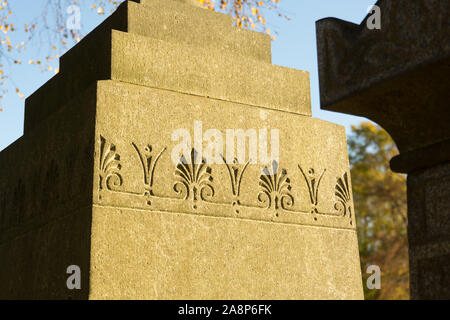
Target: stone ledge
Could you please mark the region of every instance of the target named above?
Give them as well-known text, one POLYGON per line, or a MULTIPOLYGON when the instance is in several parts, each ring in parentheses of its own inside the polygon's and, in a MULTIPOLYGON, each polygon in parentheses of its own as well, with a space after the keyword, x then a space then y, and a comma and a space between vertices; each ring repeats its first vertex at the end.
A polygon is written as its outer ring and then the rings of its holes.
POLYGON ((402 173, 411 173, 415 171, 432 167, 450 161, 450 140, 446 140, 441 142, 422 148, 400 154, 391 159, 390 164, 391 169, 395 172, 402 173))
POLYGON ((147 6, 139 5, 132 3, 128 3, 128 32, 140 35, 171 42, 193 46, 219 49, 237 55, 271 63, 271 40, 269 35, 262 33, 234 27, 232 25, 231 16, 219 13, 209 11, 181 3, 174 6, 169 1, 165 2, 157 1, 156 3, 147 6))
POLYGON ((450 121, 450 109, 447 104, 450 99, 449 83, 450 57, 416 69, 408 73, 402 74, 360 92, 342 98, 325 107, 322 103, 322 109, 350 114, 368 118, 382 126, 391 136, 396 143, 401 153, 428 146, 450 138, 450 131, 447 126, 450 121))
MULTIPOLYGON (((195 46, 202 50, 202 48, 216 48, 240 56, 244 56, 271 63, 271 41, 269 36, 265 34, 233 27, 231 17, 227 15, 213 12, 181 3, 170 1, 155 1, 146 6, 132 2, 126 1, 109 17, 98 27, 87 36, 112 29, 185 45, 195 46), (199 21, 194 23, 191 21, 199 21)), ((80 45, 77 45, 61 57, 61 72, 68 72, 72 70, 74 65, 86 62, 79 61, 77 51, 80 45)))
POLYGON ((89 35, 79 44, 73 54, 74 61, 85 61, 75 70, 58 74, 27 99, 25 106, 25 133, 29 131, 66 101, 96 81, 110 79, 140 85, 164 89, 283 111, 311 116, 309 77, 308 72, 277 66, 249 58, 241 57, 212 48, 201 50, 194 46, 187 46, 118 31, 106 29, 89 35), (205 56, 209 57, 213 63, 205 63, 205 56))
POLYGON ((135 84, 164 89, 267 108, 311 116, 309 77, 309 72, 287 68, 266 63, 225 53, 220 50, 210 49, 199 52, 197 47, 181 45, 112 30, 112 62, 111 79, 135 84), (205 56, 209 57, 212 62, 205 64, 205 56))

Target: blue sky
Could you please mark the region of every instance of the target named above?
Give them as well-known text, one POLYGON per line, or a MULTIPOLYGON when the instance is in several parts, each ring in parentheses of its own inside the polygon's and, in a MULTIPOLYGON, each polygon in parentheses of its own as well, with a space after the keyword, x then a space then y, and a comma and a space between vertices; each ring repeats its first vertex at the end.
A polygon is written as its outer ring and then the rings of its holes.
MULTIPOLYGON (((272 55, 274 64, 308 71, 310 72, 313 116, 319 118, 346 126, 348 133, 351 124, 356 124, 366 119, 320 110, 315 29, 315 21, 327 17, 335 17, 359 24, 365 16, 369 6, 374 4, 377 0, 280 0, 280 7, 282 12, 290 16, 291 20, 266 16, 272 28, 277 30, 277 38, 272 44, 272 55)), ((14 91, 18 86, 25 97, 30 95, 55 74, 50 71, 44 72, 26 62, 32 59, 49 54, 64 53, 50 50, 46 39, 37 37, 34 41, 29 44, 26 50, 20 57, 24 64, 18 65, 4 63, 4 68, 9 72, 10 81, 7 87, 8 92, 3 101, 3 110, 0 114, 0 151, 23 135, 24 101, 14 91)), ((10 0, 13 13, 11 20, 16 26, 20 26, 31 21, 42 12, 42 6, 43 0, 10 0)), ((82 32, 86 34, 102 21, 107 16, 99 16, 85 4, 82 8, 82 32)), ((14 33, 13 41, 19 42, 26 39, 26 34, 20 31, 14 33)), ((57 62, 52 66, 57 67, 57 62)))

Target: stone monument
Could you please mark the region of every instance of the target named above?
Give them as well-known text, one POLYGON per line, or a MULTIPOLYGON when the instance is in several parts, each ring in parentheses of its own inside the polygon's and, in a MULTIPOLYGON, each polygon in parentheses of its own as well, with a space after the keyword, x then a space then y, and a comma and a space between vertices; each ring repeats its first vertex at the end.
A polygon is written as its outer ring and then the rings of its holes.
POLYGON ((393 171, 408 174, 407 184, 408 192, 408 238, 409 242, 411 299, 450 299, 450 110, 449 106, 450 70, 450 26, 448 19, 450 12, 450 1, 420 0, 415 1, 401 0, 381 0, 376 3, 381 10, 381 30, 369 30, 366 26, 367 18, 359 25, 331 18, 318 21, 317 26, 321 104, 323 109, 367 117, 385 128, 397 144, 401 154, 392 159, 390 165, 393 171))
POLYGON ((61 71, 26 100, 24 135, 0 153, 0 298, 88 299, 361 299, 363 295, 345 132, 343 127, 311 117, 309 76, 307 72, 271 65, 270 36, 233 27, 231 17, 172 0, 142 0, 138 3, 126 1, 110 17, 61 58, 61 71), (81 290, 67 288, 70 266, 80 267, 81 290), (279 143, 279 155, 273 152, 279 143))

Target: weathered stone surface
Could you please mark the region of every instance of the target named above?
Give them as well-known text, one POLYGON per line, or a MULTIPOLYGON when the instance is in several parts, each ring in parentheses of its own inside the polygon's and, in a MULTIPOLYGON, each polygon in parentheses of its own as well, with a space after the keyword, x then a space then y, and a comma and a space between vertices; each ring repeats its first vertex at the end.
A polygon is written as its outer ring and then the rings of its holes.
POLYGON ((408 217, 409 221, 408 228, 410 251, 411 296, 417 299, 444 299, 449 297, 450 279, 449 275, 450 241, 450 207, 449 203, 450 181, 450 163, 443 165, 436 166, 423 170, 413 172, 408 175, 408 217))
MULTIPOLYGON (((146 31, 132 33, 124 21, 133 21, 128 15, 134 5, 149 9, 162 3, 155 1, 128 5, 128 13, 114 16, 104 25, 89 35, 63 58, 62 72, 27 100, 25 135, 0 154, 0 261, 6 261, 0 271, 0 298, 186 299, 359 299, 363 297, 351 185, 344 128, 311 117, 308 73, 275 66, 252 56, 211 47, 198 47, 149 37, 146 31), (240 135, 246 158, 241 162, 225 161, 230 144, 225 144, 228 129, 240 135), (224 148, 214 151, 217 161, 193 164, 191 160, 203 160, 211 140, 207 138, 207 129, 214 129, 218 142, 222 137, 224 148), (66 288, 66 268, 71 265, 81 266, 83 290, 75 292, 66 288), (173 134, 183 129, 192 140, 185 157, 173 152, 180 142, 173 134), (280 154, 275 161, 269 160, 275 144, 271 138, 271 130, 278 130, 280 154), (204 62, 205 54, 215 62, 210 64, 204 62), (121 25, 121 31, 107 29, 121 25), (200 134, 194 127, 201 123, 200 134)), ((203 14, 216 14, 195 7, 203 14)))
POLYGON ((306 115, 311 115, 311 110, 308 72, 291 69, 261 62, 246 58, 241 58, 216 50, 209 50, 199 54, 196 48, 166 43, 161 41, 113 31, 112 40, 112 79, 131 83, 160 88, 223 100, 306 115), (212 63, 205 63, 204 53, 211 59, 212 63))
POLYGON ((41 214, 51 214, 62 216, 32 227, 19 224, 16 228, 17 235, 14 239, 4 240, 0 244, 0 255, 2 259, 2 268, 0 272, 0 299, 89 299, 89 273, 90 263, 89 259, 92 216, 92 207, 86 207, 74 210, 61 212, 51 211, 44 212, 40 211, 34 211, 33 216, 41 214), (68 290, 66 286, 68 275, 66 271, 68 266, 77 264, 85 272, 81 272, 81 290, 68 290))
POLYGON ((134 209, 95 206, 93 210, 91 256, 92 269, 90 298, 95 299, 183 299, 268 299, 361 299, 361 286, 356 232, 327 228, 321 228, 212 217, 187 215, 178 213, 157 212, 151 213, 134 209))
MULTIPOLYGON (((233 53, 238 56, 244 56, 271 63, 271 41, 269 35, 233 27, 231 16, 198 8, 172 0, 153 0, 142 5, 131 2, 126 2, 121 5, 116 12, 103 23, 103 30, 107 24, 109 28, 166 41, 197 47, 200 51, 204 48, 214 48, 233 53)), ((70 56, 71 50, 61 58, 62 65, 73 66, 70 56)))
MULTIPOLYGON (((121 171, 111 178, 111 189, 95 180, 94 189, 100 193, 94 195, 94 203, 103 205, 178 212, 238 218, 353 229, 355 225, 353 210, 350 199, 341 212, 335 207, 339 199, 335 197, 337 179, 341 179, 348 188, 347 193, 351 191, 345 135, 342 127, 309 117, 195 96, 107 81, 99 83, 99 97, 97 102, 96 149, 100 150, 101 146, 113 145, 116 153, 125 164, 121 164, 121 171), (291 187, 278 205, 281 211, 277 211, 275 199, 259 198, 260 189, 259 184, 262 170, 266 165, 272 171, 271 163, 262 164, 260 154, 255 154, 257 164, 250 163, 245 167, 246 162, 251 160, 249 148, 245 146, 246 158, 242 164, 236 166, 241 173, 245 169, 240 186, 242 207, 235 208, 236 196, 232 191, 230 173, 223 162, 207 165, 212 170, 214 197, 207 197, 209 201, 203 206, 183 200, 184 195, 191 199, 194 194, 178 193, 173 189, 177 181, 174 170, 177 165, 172 159, 172 151, 181 141, 171 139, 173 131, 186 129, 194 139, 194 121, 202 121, 203 133, 212 128, 221 131, 224 146, 220 153, 225 157, 228 150, 226 146, 226 129, 254 129, 257 136, 262 130, 267 129, 270 143, 270 130, 279 128, 279 168, 285 170, 289 181, 279 187, 291 187), (142 197, 146 190, 138 149, 142 155, 146 146, 151 146, 153 160, 161 152, 154 174, 154 186, 148 192, 160 195, 154 198, 150 195, 142 197), (317 187, 317 198, 320 208, 311 202, 311 195, 316 194, 317 187), (120 186, 113 186, 114 181, 121 182, 120 186), (315 179, 315 183, 306 182, 309 178, 315 179), (307 184, 316 186, 310 191, 307 184), (314 214, 316 208, 322 214, 314 214), (170 203, 173 209, 166 208, 170 203)), ((210 140, 206 139, 202 148, 195 147, 192 139, 191 147, 204 156, 210 140)), ((96 156, 102 158, 98 151, 96 156)), ((258 150, 265 152, 263 147, 258 150)))
POLYGON ((94 143, 96 88, 94 87, 82 94, 45 120, 33 134, 22 137, 0 153, 0 257, 2 264, 0 271, 0 299, 46 299, 87 298, 89 285, 89 257, 92 205, 93 172, 94 162, 94 143), (67 277, 66 268, 75 263, 87 272, 82 272, 82 291, 69 291, 65 285, 67 277))
MULTIPOLYGON (((197 0, 175 0, 175 2, 188 4, 189 5, 193 6, 202 7, 202 4, 197 0)), ((151 4, 153 3, 165 1, 163 0, 137 0, 137 2, 139 2, 145 5, 151 4)))
MULTIPOLYGON (((348 163, 344 130, 338 126, 302 116, 222 101, 108 81, 99 83, 99 91, 96 133, 98 150, 114 145, 114 151, 120 159, 121 169, 111 175, 110 185, 94 180, 94 211, 91 261, 93 265, 91 298, 136 298, 136 292, 144 293, 142 298, 181 299, 235 299, 241 297, 252 299, 267 299, 271 297, 279 299, 350 299, 361 298, 361 284, 353 208, 350 202, 345 203, 345 209, 335 193, 340 180, 348 184, 348 163), (241 128, 280 128, 280 169, 285 170, 289 180, 282 183, 274 192, 280 192, 281 200, 277 207, 274 198, 258 197, 263 189, 259 184, 263 166, 259 164, 235 165, 242 178, 238 185, 239 194, 233 193, 231 172, 225 164, 209 164, 212 180, 203 198, 203 191, 197 199, 179 184, 170 153, 176 142, 170 140, 171 133, 178 128, 186 128, 194 137, 193 124, 196 120, 211 128, 221 130, 241 128), (146 159, 157 159, 151 176, 146 183, 144 163, 139 157, 147 152, 146 159), (317 202, 310 198, 318 194, 317 202), (284 190, 286 182, 291 188, 284 190), (137 258, 128 256, 132 252, 137 258)), ((94 173, 95 177, 105 175, 99 166, 94 173)), ((102 153, 97 151, 96 163, 101 163, 102 153)), ((193 181, 180 180, 189 184, 193 181)))
POLYGON ((406 173, 413 172, 447 163, 450 158, 450 140, 444 140, 444 141, 425 147, 400 154, 391 159, 390 164, 391 169, 395 172, 406 173))
MULTIPOLYGON (((261 299, 278 298, 351 299, 362 298, 359 261, 344 131, 342 127, 300 115, 112 81, 101 81, 93 88, 42 122, 31 135, 23 137, 21 142, 35 146, 16 151, 18 144, 14 144, 0 155, 1 176, 9 176, 2 190, 15 182, 27 209, 2 209, 2 255, 20 266, 1 269, 0 279, 4 279, 4 297, 75 298, 172 298, 244 298, 261 299), (214 197, 202 192, 197 200, 174 187, 180 180, 176 173, 177 165, 171 161, 170 151, 177 142, 171 141, 171 133, 178 128, 192 129, 194 120, 202 121, 206 128, 230 129, 239 128, 280 128, 280 168, 285 170, 289 180, 280 180, 280 186, 270 191, 280 195, 280 201, 258 196, 264 189, 260 184, 262 164, 235 165, 239 172, 243 172, 239 193, 233 193, 231 173, 225 164, 210 164, 214 197), (65 265, 78 264, 87 274, 82 282, 90 288, 75 295, 65 287, 65 265), (53 260, 58 258, 57 270, 46 278, 23 282, 15 279, 29 279, 33 271, 26 266, 39 265, 39 271, 53 260), (35 245, 35 253, 20 261, 25 249, 14 249, 21 238, 35 245), (34 177, 38 171, 46 172, 48 183, 34 185, 20 184, 19 176, 26 181, 40 181, 34 177), (24 168, 20 159, 36 158, 24 173, 14 168, 24 168), (343 190, 350 198, 335 196, 339 184, 349 189, 343 190), (146 170, 148 156, 156 159, 154 171, 146 170), (49 203, 45 208, 30 205, 43 199, 49 203), (65 129, 65 120, 75 116, 78 120, 65 129), (64 131, 56 145, 49 137, 64 131), (89 244, 90 250, 78 247, 76 241, 89 244), (16 222, 10 220, 23 212, 25 216, 16 222), (145 172, 152 173, 152 183, 145 179, 145 172), (56 160, 43 160, 56 156, 51 150, 58 150, 56 160), (50 254, 51 246, 58 246, 58 250, 50 254), (73 253, 66 252, 72 246, 76 247, 73 253), (65 231, 68 225, 74 226, 69 232, 65 231), (17 292, 12 288, 20 282, 17 292), (95 130, 92 121, 95 111, 95 130)), ((3 204, 13 197, 2 192, 3 204)))
POLYGON ((326 19, 317 22, 320 83, 322 108, 366 117, 383 126, 394 139, 401 153, 390 161, 393 171, 408 173, 408 230, 410 262, 411 298, 416 299, 448 299, 450 286, 448 273, 450 242, 449 216, 450 212, 450 177, 449 173, 450 117, 449 99, 450 77, 450 44, 448 40, 450 29, 448 18, 450 11, 450 2, 437 0, 399 1, 380 0, 376 3, 381 9, 381 30, 368 30, 365 19, 359 26, 335 19, 326 19))

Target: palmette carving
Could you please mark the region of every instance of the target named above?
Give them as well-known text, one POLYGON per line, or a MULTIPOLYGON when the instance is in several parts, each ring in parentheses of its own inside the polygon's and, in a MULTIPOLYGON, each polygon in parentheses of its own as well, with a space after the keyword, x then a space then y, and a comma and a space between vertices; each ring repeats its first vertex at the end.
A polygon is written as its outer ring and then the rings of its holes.
POLYGON ((258 195, 258 201, 263 204, 269 209, 272 208, 276 211, 280 209, 288 209, 294 205, 294 199, 291 193, 291 189, 290 180, 287 175, 287 171, 283 168, 279 173, 279 167, 277 162, 273 160, 271 168, 265 167, 261 176, 259 184, 263 190, 258 195))
POLYGON ((179 181, 174 184, 174 191, 179 194, 184 194, 184 200, 190 199, 194 202, 193 209, 197 208, 196 202, 200 200, 204 201, 213 197, 215 193, 214 189, 211 183, 213 182, 212 171, 210 167, 206 165, 206 159, 199 159, 198 153, 195 149, 191 149, 190 159, 186 159, 184 154, 181 158, 179 163, 176 168, 175 174, 179 181))
POLYGON ((159 184, 155 176, 159 163, 169 159, 164 155, 167 147, 159 148, 157 152, 152 144, 148 144, 142 150, 135 142, 131 143, 138 160, 135 164, 129 164, 131 168, 139 168, 142 173, 142 191, 129 191, 123 189, 124 181, 121 174, 121 159, 115 145, 108 142, 104 137, 100 136, 99 153, 99 200, 104 202, 105 191, 115 195, 114 202, 119 198, 123 198, 123 206, 141 206, 146 209, 171 212, 173 207, 174 212, 193 213, 207 215, 214 215, 293 223, 304 223, 323 224, 328 221, 344 226, 348 224, 348 218, 352 226, 352 207, 351 192, 348 173, 337 179, 334 192, 336 197, 334 204, 335 212, 325 212, 320 209, 319 196, 320 186, 327 169, 317 172, 311 167, 306 173, 299 164, 295 181, 304 181, 309 195, 310 208, 302 209, 292 189, 292 181, 288 175, 287 169, 280 167, 278 161, 273 161, 270 166, 261 167, 262 174, 255 176, 249 173, 250 160, 244 164, 239 164, 237 160, 229 165, 222 156, 223 166, 217 165, 218 170, 223 168, 229 177, 229 181, 216 181, 221 184, 228 184, 230 194, 225 194, 217 200, 212 169, 194 148, 190 153, 180 157, 178 164, 174 165, 173 174, 176 180, 173 185, 173 191, 179 196, 157 193, 154 188, 159 184), (252 184, 259 189, 254 202, 246 203, 241 200, 241 186, 245 180, 246 188, 252 184), (230 199, 225 202, 219 199, 230 199))
POLYGON ((338 178, 335 189, 335 194, 337 201, 335 204, 335 208, 343 217, 347 216, 350 220, 350 224, 352 224, 352 215, 351 198, 351 194, 347 172, 342 177, 338 178))
POLYGON ((113 191, 117 190, 121 187, 123 183, 123 179, 120 173, 121 168, 120 159, 120 155, 116 151, 116 146, 108 143, 104 137, 100 136, 99 171, 99 186, 100 190, 105 189, 113 191))

